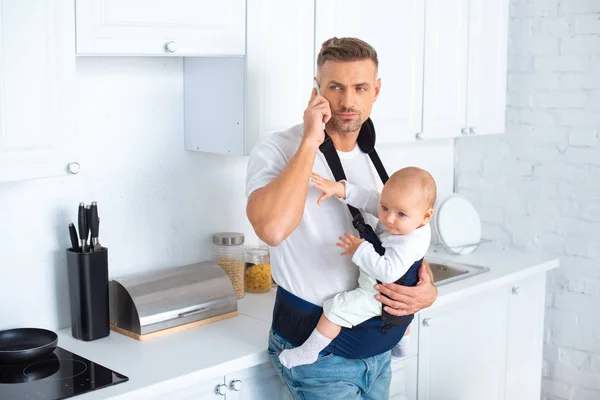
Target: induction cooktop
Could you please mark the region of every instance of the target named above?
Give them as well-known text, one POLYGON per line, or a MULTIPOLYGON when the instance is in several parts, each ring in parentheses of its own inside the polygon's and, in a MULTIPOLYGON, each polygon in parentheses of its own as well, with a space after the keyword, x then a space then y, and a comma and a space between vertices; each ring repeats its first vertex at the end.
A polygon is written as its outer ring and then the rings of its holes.
POLYGON ((57 347, 53 353, 43 359, 25 365, 0 365, 0 400, 18 400, 33 399, 56 400, 65 399, 128 381, 128 377, 118 373, 59 347, 57 347))

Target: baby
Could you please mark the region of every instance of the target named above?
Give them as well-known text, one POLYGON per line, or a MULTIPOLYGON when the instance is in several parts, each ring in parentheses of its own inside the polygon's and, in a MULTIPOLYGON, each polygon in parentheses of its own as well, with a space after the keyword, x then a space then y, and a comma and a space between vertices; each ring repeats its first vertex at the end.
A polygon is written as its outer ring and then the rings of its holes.
MULTIPOLYGON (((336 245, 345 249, 342 255, 352 255, 352 260, 360 269, 357 289, 341 293, 325 301, 323 305, 324 311, 315 329, 307 340, 300 346, 293 349, 285 350, 279 356, 282 365, 288 368, 316 362, 319 354, 340 332, 342 327, 350 328, 382 313, 382 304, 374 298, 377 293, 374 287, 378 280, 384 283, 395 282, 405 274, 414 263, 424 257, 430 244, 431 236, 429 222, 433 214, 433 207, 436 197, 436 185, 434 179, 427 171, 414 167, 408 167, 399 170, 393 174, 384 186, 380 196, 377 191, 370 191, 344 181, 334 182, 313 173, 311 179, 315 186, 324 192, 317 202, 319 203, 334 195, 344 202, 373 215, 378 215, 379 221, 375 230, 386 250, 383 257, 378 254, 371 243, 347 233, 340 240, 336 245)), ((393 355, 401 355, 404 339, 393 350, 393 355)))

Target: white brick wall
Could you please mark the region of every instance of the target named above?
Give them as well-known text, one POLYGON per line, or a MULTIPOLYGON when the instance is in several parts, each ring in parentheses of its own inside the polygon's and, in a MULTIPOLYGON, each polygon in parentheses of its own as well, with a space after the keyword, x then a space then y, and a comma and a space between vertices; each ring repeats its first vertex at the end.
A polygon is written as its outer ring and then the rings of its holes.
POLYGON ((546 400, 600 400, 600 0, 511 0, 507 124, 506 135, 458 139, 456 147, 456 168, 457 190, 475 204, 482 218, 484 237, 528 251, 553 255, 560 258, 561 268, 549 275, 545 339, 542 398, 546 400))

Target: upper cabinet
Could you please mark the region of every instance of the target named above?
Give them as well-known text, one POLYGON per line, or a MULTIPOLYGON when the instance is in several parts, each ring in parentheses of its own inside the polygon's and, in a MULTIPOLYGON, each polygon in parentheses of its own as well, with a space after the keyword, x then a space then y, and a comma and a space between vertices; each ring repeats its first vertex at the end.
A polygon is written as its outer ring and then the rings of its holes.
POLYGON ((423 139, 457 136, 461 133, 461 129, 465 127, 468 53, 469 0, 430 0, 426 1, 424 87, 423 139))
POLYGON ((333 36, 342 37, 357 37, 371 44, 378 53, 379 65, 379 76, 382 82, 381 92, 373 108, 372 116, 377 132, 377 140, 379 144, 401 142, 414 140, 416 135, 422 131, 422 113, 423 69, 425 1, 419 0, 401 0, 397 1, 377 0, 371 2, 367 5, 364 1, 354 0, 317 0, 315 16, 315 53, 318 54, 322 43, 333 36))
POLYGON ((508 20, 509 5, 507 0, 470 0, 469 39, 466 127, 470 134, 495 134, 505 132, 507 70, 508 20))
POLYGON ((245 34, 246 0, 76 0, 76 17, 77 55, 140 55, 155 56, 166 55, 189 56, 224 56, 243 55, 245 51, 245 34))
POLYGON ((41 0, 0 0, 0 182, 54 176, 79 172, 79 167, 75 159, 76 153, 74 118, 74 84, 75 74, 74 33, 74 9, 72 0, 45 1, 41 0))
POLYGON ((423 139, 453 137, 464 135, 502 133, 505 129, 506 80, 507 74, 508 14, 508 0, 428 0, 426 4, 425 31, 425 39, 423 139))
POLYGON ((246 111, 245 141, 246 155, 250 152, 259 139, 271 133, 284 130, 302 122, 304 110, 310 97, 313 85, 314 57, 314 1, 247 0, 247 35, 245 113, 246 111))

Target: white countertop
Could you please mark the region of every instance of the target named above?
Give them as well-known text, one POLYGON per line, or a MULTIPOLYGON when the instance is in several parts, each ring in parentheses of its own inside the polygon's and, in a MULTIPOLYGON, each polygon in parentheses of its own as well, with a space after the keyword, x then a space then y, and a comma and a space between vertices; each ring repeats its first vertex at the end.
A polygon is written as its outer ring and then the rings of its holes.
MULTIPOLYGON (((112 331, 109 337, 90 342, 85 342, 74 339, 69 328, 59 331, 59 346, 129 377, 127 382, 76 397, 85 400, 116 398, 126 398, 135 399, 144 398, 144 393, 156 395, 270 361, 266 350, 275 290, 265 294, 248 294, 238 302, 239 316, 234 318, 140 342, 112 331)), ((471 254, 455 256, 433 250, 427 255, 439 259, 491 268, 488 272, 438 287, 438 298, 432 307, 436 307, 536 273, 542 273, 559 266, 557 260, 511 251, 505 251, 492 244, 485 244, 471 254)))

